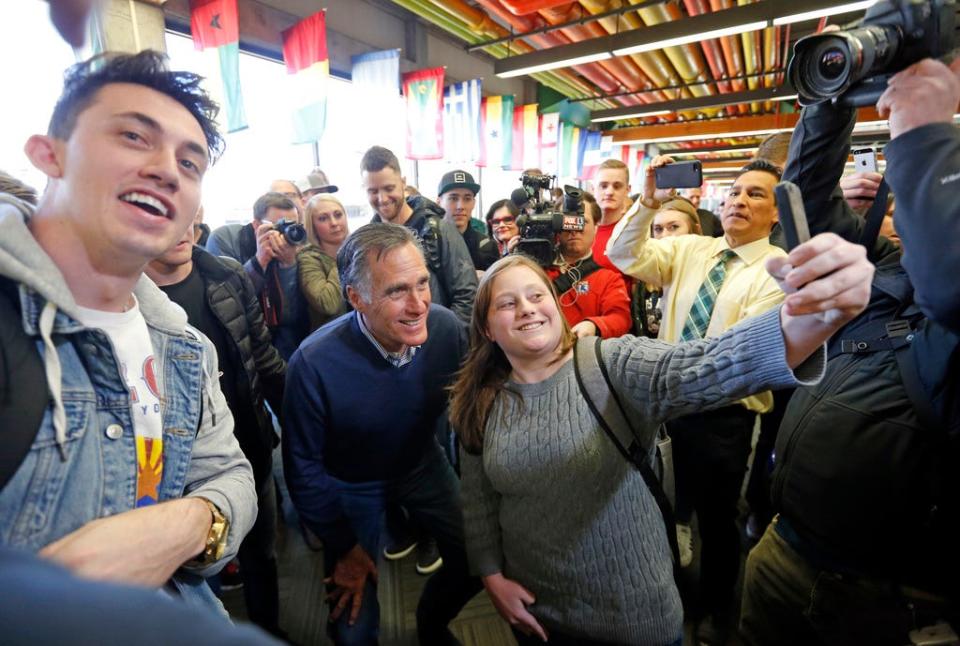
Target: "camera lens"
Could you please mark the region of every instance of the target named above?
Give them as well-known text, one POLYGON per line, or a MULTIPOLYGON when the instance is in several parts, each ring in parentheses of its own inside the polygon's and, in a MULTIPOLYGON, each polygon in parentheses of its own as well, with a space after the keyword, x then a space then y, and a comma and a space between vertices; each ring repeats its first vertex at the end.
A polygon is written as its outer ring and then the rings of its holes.
POLYGON ((819 72, 822 77, 826 79, 835 80, 841 76, 847 66, 847 60, 845 52, 837 48, 832 48, 822 53, 819 63, 819 72))

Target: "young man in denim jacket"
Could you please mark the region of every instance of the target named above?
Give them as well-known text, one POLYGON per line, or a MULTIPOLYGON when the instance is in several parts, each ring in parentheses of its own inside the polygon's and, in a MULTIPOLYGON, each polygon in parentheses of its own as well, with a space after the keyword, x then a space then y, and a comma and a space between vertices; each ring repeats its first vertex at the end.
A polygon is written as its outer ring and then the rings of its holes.
POLYGON ((217 108, 199 87, 199 76, 167 71, 163 55, 148 51, 135 55, 104 57, 71 68, 46 135, 35 135, 25 144, 28 157, 49 179, 36 210, 7 195, 0 196, 0 281, 13 291, 22 314, 23 329, 34 342, 44 369, 49 401, 36 435, 14 474, 0 492, 0 544, 38 552, 84 577, 164 589, 195 605, 217 604, 201 576, 213 573, 234 554, 257 514, 252 472, 232 433, 232 419, 218 384, 216 357, 211 342, 188 326, 186 316, 141 272, 148 262, 178 241, 199 210, 201 177, 223 144, 212 120, 217 108))

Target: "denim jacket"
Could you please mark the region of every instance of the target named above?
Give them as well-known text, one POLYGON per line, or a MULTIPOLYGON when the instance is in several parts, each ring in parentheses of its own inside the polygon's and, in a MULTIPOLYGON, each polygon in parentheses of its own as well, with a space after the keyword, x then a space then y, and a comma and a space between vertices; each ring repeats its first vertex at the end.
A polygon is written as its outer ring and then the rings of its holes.
MULTIPOLYGON (((51 403, 28 454, 0 495, 0 544, 35 551, 98 518, 134 509, 136 492, 136 452, 130 400, 110 339, 101 331, 83 327, 76 319, 76 304, 56 265, 37 244, 24 223, 30 212, 20 203, 0 194, 0 274, 19 283, 24 330, 35 339, 44 363, 51 403)), ((214 503, 231 522, 224 559, 206 569, 190 572, 182 567, 172 582, 184 600, 201 603, 214 600, 199 576, 212 574, 234 555, 256 516, 256 499, 251 469, 232 433, 233 420, 219 387, 215 350, 209 340, 188 326, 185 313, 144 275, 134 291, 149 331, 155 358, 155 371, 162 398, 164 468, 158 494, 160 502, 188 495, 204 497, 214 503)))

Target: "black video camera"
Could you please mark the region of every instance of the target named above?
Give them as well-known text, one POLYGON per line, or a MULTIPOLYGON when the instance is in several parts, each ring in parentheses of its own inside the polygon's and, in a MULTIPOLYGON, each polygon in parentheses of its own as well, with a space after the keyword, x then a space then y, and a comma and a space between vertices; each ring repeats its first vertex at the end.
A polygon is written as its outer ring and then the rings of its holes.
POLYGON ((517 189, 511 196, 511 200, 525 212, 518 218, 517 223, 520 233, 520 238, 515 251, 529 255, 544 267, 552 265, 556 257, 557 234, 563 231, 583 231, 585 224, 582 191, 572 186, 565 186, 561 208, 557 210, 549 194, 556 176, 525 173, 521 177, 522 189, 517 189), (542 198, 542 191, 548 191, 547 199, 542 198))
POLYGON ((307 238, 306 230, 304 226, 296 221, 286 219, 282 219, 273 224, 273 228, 283 236, 290 245, 300 245, 305 243, 307 238))
POLYGON ((828 100, 846 107, 874 105, 886 88, 888 79, 895 73, 925 58, 939 58, 951 52, 955 47, 956 0, 881 0, 868 9, 862 21, 852 29, 808 36, 797 41, 788 69, 788 77, 798 93, 800 105, 809 105, 828 100))

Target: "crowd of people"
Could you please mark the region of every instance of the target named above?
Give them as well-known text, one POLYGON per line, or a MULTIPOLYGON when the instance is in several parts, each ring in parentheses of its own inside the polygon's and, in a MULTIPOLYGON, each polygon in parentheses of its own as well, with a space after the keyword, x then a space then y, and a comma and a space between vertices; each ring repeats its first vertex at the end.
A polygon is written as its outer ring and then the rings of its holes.
POLYGON ((8 434, 0 466, 0 581, 8 592, 0 612, 0 631, 13 642, 75 639, 122 644, 132 632, 191 642, 269 643, 290 638, 281 625, 277 559, 278 497, 272 455, 280 446, 285 486, 307 540, 323 550, 331 639, 338 644, 375 644, 379 637, 379 560, 417 552, 417 570, 428 576, 416 610, 418 640, 428 646, 457 643, 448 625, 472 597, 484 590, 520 643, 682 645, 686 620, 699 644, 723 645, 735 634, 749 645, 955 643, 960 629, 959 560, 951 544, 960 529, 960 360, 956 183, 960 136, 951 120, 960 98, 960 70, 928 59, 894 76, 877 107, 891 120, 886 173, 842 177, 856 112, 825 103, 805 108, 795 132, 769 138, 737 175, 717 215, 700 207, 700 192, 656 188, 655 169, 675 162, 658 155, 639 179, 619 160, 605 160, 574 211, 581 224, 554 234, 551 261, 543 265, 524 253, 529 205, 502 198, 474 218, 480 186, 465 169, 445 173, 432 200, 406 182, 396 155, 375 145, 355 171, 373 212, 371 222, 350 232, 338 189, 318 167, 298 179, 278 179, 253 203, 250 221, 208 230, 201 206, 202 176, 224 150, 213 104, 193 74, 169 71, 162 55, 149 51, 90 60, 70 69, 46 134, 30 137, 25 153, 48 180, 41 192, 0 174, 0 425, 8 434), (213 627, 226 612, 210 587, 228 562, 238 565, 248 617, 265 632, 213 627), (812 238, 789 249, 780 224, 774 188, 783 180, 800 187, 812 238), (608 387, 608 405, 598 407, 583 385, 582 358, 591 356, 608 387), (678 574, 693 564, 697 545, 696 609, 679 595, 678 574), (627 447, 608 428, 611 401, 630 424, 627 447), (741 495, 747 471, 749 557, 743 562, 741 495), (886 209, 872 207, 887 182, 897 197, 886 209), (672 468, 662 457, 665 438, 672 447, 672 468))

